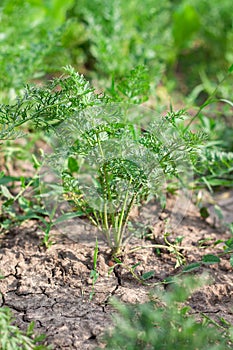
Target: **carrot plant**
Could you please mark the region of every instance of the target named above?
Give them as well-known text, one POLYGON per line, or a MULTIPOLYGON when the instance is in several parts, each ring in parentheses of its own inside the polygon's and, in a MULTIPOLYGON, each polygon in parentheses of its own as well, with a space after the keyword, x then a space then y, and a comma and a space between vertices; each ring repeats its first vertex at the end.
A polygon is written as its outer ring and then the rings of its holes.
MULTIPOLYGON (((208 160, 203 149, 199 147, 205 137, 202 133, 193 133, 182 121, 186 114, 183 109, 175 113, 172 109, 164 116, 155 117, 152 110, 134 105, 147 99, 149 91, 148 75, 142 66, 135 69, 119 83, 115 82, 107 93, 97 94, 87 81, 71 67, 65 67, 65 75, 50 82, 45 86, 27 86, 22 94, 14 103, 0 105, 0 140, 18 137, 26 131, 21 127, 26 124, 33 130, 42 130, 47 134, 46 138, 53 148, 52 153, 47 156, 44 162, 50 172, 58 175, 58 183, 53 179, 53 194, 57 185, 58 203, 52 203, 51 212, 64 201, 69 203, 69 213, 60 211, 61 219, 54 215, 45 229, 47 243, 49 239, 49 232, 51 227, 64 220, 76 216, 85 217, 102 232, 113 254, 119 254, 130 236, 128 225, 134 207, 142 204, 153 196, 162 201, 165 192, 170 183, 174 181, 176 189, 189 187, 194 164, 199 161, 198 168, 202 167, 206 169, 208 160)), ((48 188, 47 193, 40 193, 46 207, 46 197, 53 200, 53 195, 48 188)), ((6 199, 10 199, 11 193, 7 193, 6 199)), ((43 215, 47 215, 45 210, 43 215)))
POLYGON ((123 246, 130 237, 128 230, 128 224, 132 210, 136 206, 140 206, 151 195, 161 198, 167 184, 175 178, 177 187, 188 185, 187 184, 191 170, 191 165, 196 156, 196 147, 202 136, 194 134, 189 131, 184 132, 176 124, 176 119, 182 116, 183 110, 176 113, 172 111, 165 116, 151 122, 153 115, 152 111, 143 108, 128 106, 124 104, 108 104, 104 106, 91 108, 79 113, 68 121, 61 124, 56 130, 59 140, 53 154, 46 159, 46 164, 57 173, 61 180, 61 188, 60 193, 69 203, 72 211, 76 210, 79 214, 88 218, 90 222, 102 232, 113 254, 120 254, 123 246))
MULTIPOLYGON (((129 74, 125 81, 117 86, 113 85, 110 91, 110 98, 105 97, 99 104, 76 112, 54 129, 55 138, 53 142, 54 147, 53 154, 46 159, 46 163, 57 175, 60 182, 60 201, 65 200, 69 203, 71 212, 77 212, 77 216, 88 218, 89 222, 98 228, 105 238, 114 255, 120 254, 127 241, 131 238, 128 228, 128 224, 134 207, 140 207, 145 201, 153 196, 162 201, 167 188, 172 181, 177 189, 191 188, 196 183, 192 181, 192 171, 202 168, 202 173, 209 168, 209 154, 201 144, 207 138, 204 133, 191 131, 190 124, 186 125, 181 121, 186 115, 184 109, 176 112, 171 109, 164 117, 157 117, 151 110, 141 107, 132 105, 132 101, 138 103, 143 102, 148 91, 147 76, 141 66, 129 74)), ((222 171, 228 174, 231 169, 232 154, 226 154, 218 159, 218 164, 222 171)), ((198 117, 205 106, 213 102, 211 96, 191 120, 198 117)))

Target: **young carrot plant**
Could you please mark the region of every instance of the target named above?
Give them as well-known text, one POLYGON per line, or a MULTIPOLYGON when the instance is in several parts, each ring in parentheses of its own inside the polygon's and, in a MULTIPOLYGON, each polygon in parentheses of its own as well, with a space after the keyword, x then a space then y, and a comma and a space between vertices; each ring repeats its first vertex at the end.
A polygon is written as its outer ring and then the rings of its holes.
MULTIPOLYGON (((56 172, 60 180, 60 201, 65 200, 70 204, 71 216, 76 212, 78 216, 83 215, 102 232, 113 254, 118 254, 129 237, 128 224, 132 210, 135 206, 139 206, 152 195, 162 199, 162 192, 166 190, 167 184, 175 179, 178 188, 184 188, 189 183, 192 164, 197 156, 195 148, 202 138, 198 133, 194 134, 180 125, 177 121, 182 118, 184 111, 175 112, 171 110, 165 117, 158 117, 149 109, 130 105, 130 103, 140 103, 145 100, 148 92, 147 76, 141 67, 131 72, 122 84, 113 87, 110 98, 97 94, 87 81, 70 67, 66 67, 66 76, 55 79, 45 87, 26 87, 24 94, 13 105, 0 105, 0 136, 1 140, 17 137, 21 131, 20 127, 27 122, 35 130, 41 129, 49 133, 49 138, 54 149, 45 162, 52 172, 56 172)), ((51 197, 49 190, 46 197, 51 197)))
MULTIPOLYGON (((134 207, 139 206, 152 196, 162 199, 171 181, 175 183, 176 189, 186 188, 191 180, 193 164, 199 159, 198 168, 205 167, 206 159, 198 148, 204 137, 200 132, 193 133, 179 121, 186 112, 182 110, 175 113, 172 109, 165 117, 156 117, 151 110, 140 107, 130 105, 130 103, 140 103, 146 100, 149 91, 148 76, 141 67, 133 71, 118 85, 114 84, 108 96, 101 94, 97 94, 87 81, 70 67, 66 67, 66 75, 55 79, 46 86, 42 87, 31 87, 27 86, 23 94, 13 103, 9 105, 0 104, 0 139, 3 140, 16 137, 23 133, 21 126, 27 123, 32 129, 48 132, 48 138, 53 147, 52 154, 48 155, 45 162, 52 172, 56 173, 60 179, 59 188, 60 201, 68 201, 71 213, 59 212, 62 221, 75 216, 84 216, 102 232, 113 254, 120 253, 124 245, 130 237, 128 225, 134 207)), ((56 225, 60 220, 55 214, 52 225, 56 225)), ((52 197, 48 190, 47 197, 52 197)), ((41 194, 42 201, 45 196, 41 194)))
POLYGON ((175 120, 182 115, 183 111, 169 113, 163 118, 150 122, 154 117, 151 110, 122 104, 110 104, 102 107, 94 107, 79 113, 68 121, 61 124, 55 131, 59 138, 53 154, 46 159, 46 164, 57 173, 61 180, 61 187, 60 194, 69 202, 71 210, 76 211, 85 217, 102 232, 113 254, 120 254, 125 243, 130 237, 127 227, 133 207, 139 206, 151 195, 160 197, 161 193, 166 190, 166 185, 174 178, 178 188, 186 186, 190 178, 192 162, 196 156, 195 148, 201 137, 188 131, 184 132, 176 126, 175 120))

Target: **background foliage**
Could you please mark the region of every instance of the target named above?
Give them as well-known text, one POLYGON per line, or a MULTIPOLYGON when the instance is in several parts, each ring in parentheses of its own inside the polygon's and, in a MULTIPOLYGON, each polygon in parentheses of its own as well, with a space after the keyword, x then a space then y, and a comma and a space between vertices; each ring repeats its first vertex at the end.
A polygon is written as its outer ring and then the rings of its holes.
MULTIPOLYGON (((232 4, 230 0, 225 0, 221 2, 208 0, 176 1, 166 0, 162 2, 150 0, 130 0, 126 2, 122 0, 105 1, 95 0, 90 2, 70 0, 65 2, 58 0, 26 0, 20 1, 3 0, 0 5, 1 25, 0 39, 1 55, 0 60, 1 90, 19 89, 25 83, 49 73, 60 71, 63 65, 71 64, 79 71, 84 71, 91 77, 98 78, 98 85, 102 85, 111 80, 123 77, 132 69, 141 63, 148 67, 153 87, 162 81, 169 89, 175 87, 185 93, 192 91, 197 85, 201 85, 198 89, 210 93, 215 85, 222 78, 233 59, 233 50, 232 46, 233 32, 232 4)), ((225 98, 230 97, 230 82, 226 82, 219 91, 225 98)))

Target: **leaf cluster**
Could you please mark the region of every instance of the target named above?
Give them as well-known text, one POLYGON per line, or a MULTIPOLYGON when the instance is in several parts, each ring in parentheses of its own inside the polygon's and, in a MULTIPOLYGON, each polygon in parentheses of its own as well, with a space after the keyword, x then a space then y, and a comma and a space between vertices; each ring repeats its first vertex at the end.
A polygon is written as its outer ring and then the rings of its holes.
POLYGON ((201 149, 200 153, 200 157, 195 170, 200 177, 197 179, 202 183, 204 183, 212 192, 212 187, 224 186, 225 187, 232 187, 233 183, 233 152, 227 152, 223 151, 220 147, 212 146, 207 144, 205 148, 201 149))
POLYGON ((1 79, 0 84, 1 94, 0 96, 1 100, 9 101, 17 93, 21 90, 24 84, 44 77, 46 73, 60 71, 60 67, 70 62, 70 54, 67 45, 68 38, 71 38, 73 32, 81 33, 81 25, 77 24, 73 29, 73 22, 66 20, 66 13, 69 7, 73 4, 74 0, 69 0, 65 2, 58 0, 51 0, 47 2, 28 0, 24 0, 20 1, 2 0, 0 6, 1 29, 0 36, 1 53, 0 62, 0 71, 1 79))
POLYGON ((172 53, 169 49, 171 46, 172 37, 169 28, 169 14, 170 2, 166 0, 162 4, 151 0, 147 0, 143 2, 140 0, 126 2, 121 0, 115 0, 110 2, 106 0, 102 1, 96 0, 88 3, 82 0, 77 4, 75 4, 69 15, 78 16, 79 20, 83 22, 85 26, 87 35, 87 49, 89 53, 89 61, 94 69, 98 71, 99 76, 106 76, 113 75, 117 77, 125 77, 134 66, 146 64, 151 67, 151 72, 153 72, 153 77, 158 81, 164 66, 164 62, 172 53))
POLYGON ((112 301, 118 313, 113 316, 114 322, 114 327, 107 332, 105 339, 107 349, 145 350, 144 349, 172 350, 177 347, 182 350, 208 349, 213 350, 220 350, 231 349, 232 345, 232 340, 230 337, 232 330, 211 323, 211 318, 207 322, 204 318, 201 322, 197 322, 193 316, 189 315, 189 307, 184 306, 184 302, 188 297, 198 281, 189 279, 185 279, 181 282, 177 283, 171 286, 171 290, 165 294, 160 292, 155 293, 150 302, 137 305, 125 305, 115 300, 112 301))
POLYGON ((65 70, 67 74, 55 79, 47 84, 47 86, 31 86, 27 85, 23 93, 22 97, 18 97, 15 103, 9 104, 0 104, 0 140, 12 138, 15 138, 17 129, 24 124, 29 122, 33 125, 35 129, 44 129, 48 130, 78 112, 78 111, 93 105, 103 102, 104 98, 94 93, 94 88, 91 88, 88 82, 71 67, 66 67, 65 70))
POLYGON ((45 339, 44 335, 34 336, 34 323, 32 322, 28 327, 26 333, 24 333, 16 326, 12 324, 12 315, 10 309, 6 307, 1 307, 0 310, 0 348, 3 350, 16 350, 20 349, 25 350, 48 350, 52 348, 44 345, 40 345, 45 339))

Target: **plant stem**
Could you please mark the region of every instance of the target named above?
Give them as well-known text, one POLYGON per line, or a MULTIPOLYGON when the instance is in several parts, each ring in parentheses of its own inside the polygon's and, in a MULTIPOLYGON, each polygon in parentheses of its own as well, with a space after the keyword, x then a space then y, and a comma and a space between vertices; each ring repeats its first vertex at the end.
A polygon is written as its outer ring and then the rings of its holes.
MULTIPOLYGON (((129 189, 128 189, 125 195, 124 201, 122 209, 120 213, 120 218, 118 226, 117 234, 115 243, 117 250, 119 249, 122 244, 123 236, 123 230, 124 218, 126 210, 127 203, 129 195, 129 189)), ((132 177, 129 182, 129 185, 131 185, 132 181, 132 177)))
POLYGON ((197 112, 191 119, 188 123, 184 130, 184 132, 186 132, 195 119, 199 116, 202 110, 208 105, 214 102, 218 102, 220 100, 216 99, 213 99, 213 98, 217 92, 218 89, 221 84, 227 79, 230 74, 230 72, 228 72, 218 84, 215 88, 211 94, 207 99, 199 108, 197 112))

